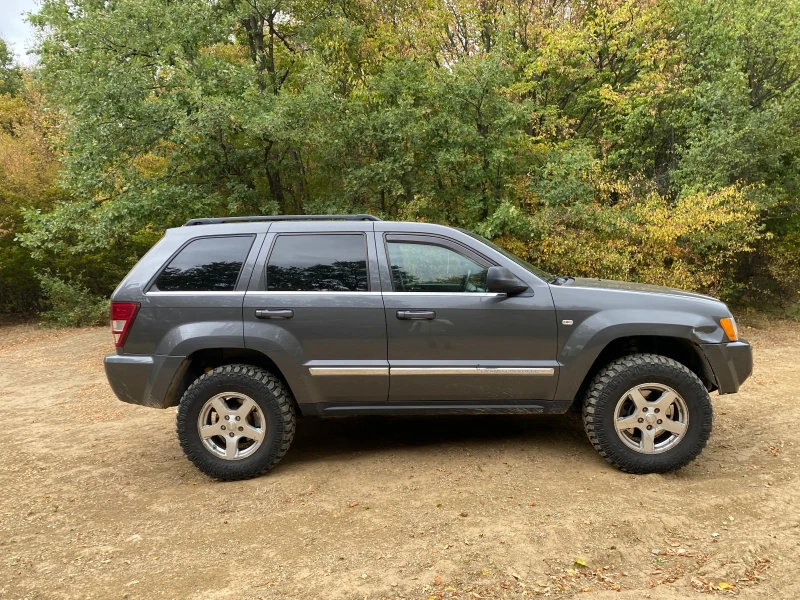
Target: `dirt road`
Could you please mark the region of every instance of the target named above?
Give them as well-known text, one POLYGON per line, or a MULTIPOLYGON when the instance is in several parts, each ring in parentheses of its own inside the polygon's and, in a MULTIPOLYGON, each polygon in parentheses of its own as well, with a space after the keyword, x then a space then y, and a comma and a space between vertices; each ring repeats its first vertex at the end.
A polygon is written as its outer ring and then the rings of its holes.
POLYGON ((756 373, 737 396, 714 397, 716 431, 701 458, 677 474, 632 476, 613 470, 593 452, 576 416, 553 418, 360 419, 345 421, 301 421, 293 447, 272 474, 248 482, 219 483, 202 476, 183 458, 174 433, 174 409, 162 411, 125 405, 114 399, 104 379, 101 356, 110 350, 110 333, 104 329, 54 331, 27 326, 0 327, 0 409, 5 427, 0 475, 0 599, 168 598, 218 599, 295 598, 516 598, 526 596, 622 598, 695 598, 704 594, 764 598, 800 598, 800 488, 798 484, 800 413, 800 324, 776 323, 765 329, 742 328, 756 348, 756 373))

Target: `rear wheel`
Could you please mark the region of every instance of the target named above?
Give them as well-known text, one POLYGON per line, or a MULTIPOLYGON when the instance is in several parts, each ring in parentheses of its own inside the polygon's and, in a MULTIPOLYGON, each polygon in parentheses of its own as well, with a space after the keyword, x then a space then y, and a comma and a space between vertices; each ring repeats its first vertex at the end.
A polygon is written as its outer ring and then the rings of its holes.
POLYGON ((711 401, 702 382, 691 370, 674 360, 659 355, 647 354, 636 354, 621 358, 604 367, 594 378, 589 388, 583 408, 584 427, 589 438, 596 449, 607 461, 624 471, 634 473, 664 472, 679 469, 695 459, 705 446, 710 436, 713 420, 711 401))
POLYGON ((177 418, 177 432, 182 449, 191 462, 203 472, 218 479, 231 480, 252 478, 267 472, 277 464, 289 448, 295 431, 296 417, 292 401, 288 391, 279 379, 265 370, 247 365, 226 365, 212 370, 199 377, 187 390, 180 402, 177 418))

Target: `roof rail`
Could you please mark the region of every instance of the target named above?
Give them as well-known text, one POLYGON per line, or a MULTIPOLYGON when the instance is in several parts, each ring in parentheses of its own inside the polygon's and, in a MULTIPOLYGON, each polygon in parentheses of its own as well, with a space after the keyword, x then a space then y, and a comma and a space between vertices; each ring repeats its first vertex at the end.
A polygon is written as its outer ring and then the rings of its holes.
POLYGON ((375 216, 367 214, 355 214, 353 215, 286 215, 264 216, 245 216, 227 217, 197 218, 188 220, 184 226, 216 224, 238 222, 280 221, 330 220, 361 221, 380 221, 381 219, 375 216))

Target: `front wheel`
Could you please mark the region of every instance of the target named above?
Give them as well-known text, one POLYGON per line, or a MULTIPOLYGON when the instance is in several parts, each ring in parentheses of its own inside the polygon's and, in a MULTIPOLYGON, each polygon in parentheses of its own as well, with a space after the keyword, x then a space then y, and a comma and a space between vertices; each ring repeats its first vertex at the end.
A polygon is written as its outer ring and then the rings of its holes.
POLYGON ((212 477, 223 480, 247 479, 261 475, 274 467, 287 451, 294 435, 296 419, 293 403, 288 391, 281 380, 265 370, 248 365, 237 364, 224 366, 213 369, 198 378, 187 390, 179 404, 176 427, 181 447, 189 460, 201 471, 212 477))
POLYGON ((606 460, 621 470, 631 473, 656 473, 677 470, 695 459, 706 445, 712 429, 713 415, 710 398, 702 382, 690 369, 675 360, 652 354, 634 354, 617 359, 602 369, 594 378, 587 393, 583 408, 584 427, 591 443, 606 460))

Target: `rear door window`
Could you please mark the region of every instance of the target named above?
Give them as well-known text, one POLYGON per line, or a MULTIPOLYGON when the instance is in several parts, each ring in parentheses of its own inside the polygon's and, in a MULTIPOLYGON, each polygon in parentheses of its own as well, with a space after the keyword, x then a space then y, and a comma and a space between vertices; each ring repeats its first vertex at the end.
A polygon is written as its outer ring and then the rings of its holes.
POLYGON ((360 233, 355 234, 284 234, 277 236, 268 260, 266 275, 266 290, 271 291, 325 291, 329 292, 346 291, 366 292, 369 288, 367 269, 367 257, 366 236, 360 233))
POLYGON ((195 239, 185 246, 167 265, 157 279, 152 289, 156 291, 234 291, 244 262, 252 245, 255 236, 221 236, 195 239))

